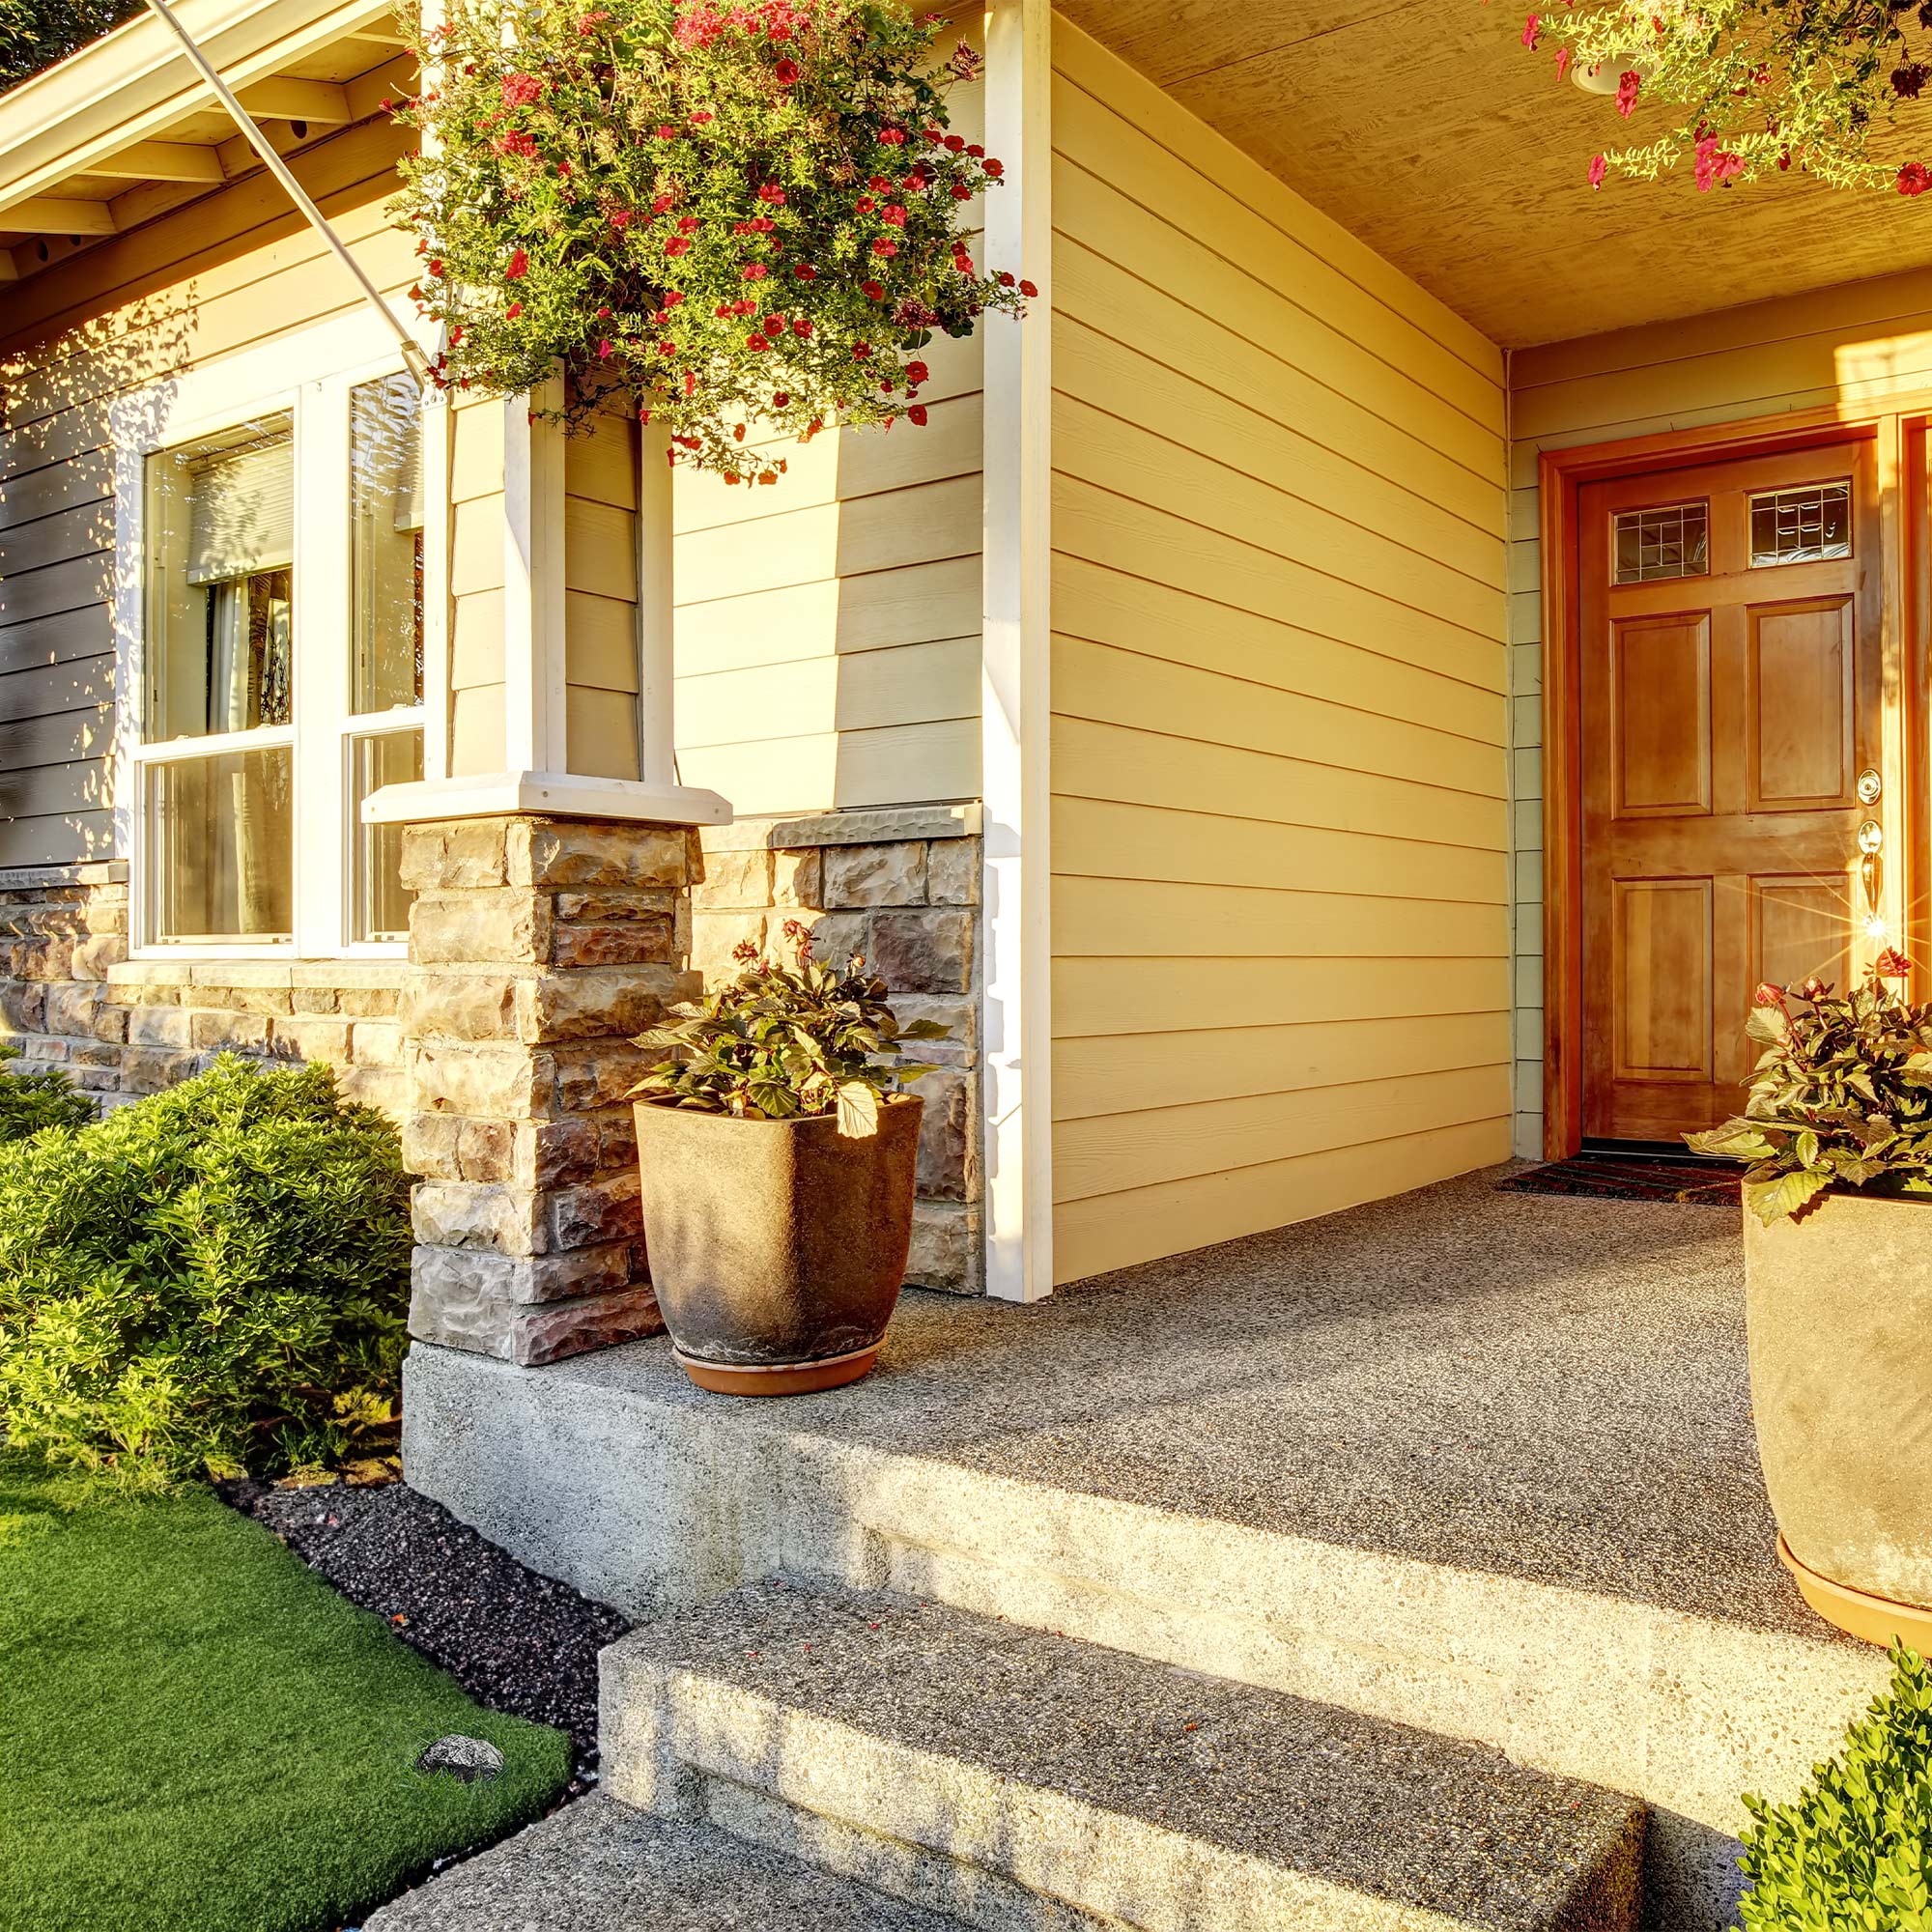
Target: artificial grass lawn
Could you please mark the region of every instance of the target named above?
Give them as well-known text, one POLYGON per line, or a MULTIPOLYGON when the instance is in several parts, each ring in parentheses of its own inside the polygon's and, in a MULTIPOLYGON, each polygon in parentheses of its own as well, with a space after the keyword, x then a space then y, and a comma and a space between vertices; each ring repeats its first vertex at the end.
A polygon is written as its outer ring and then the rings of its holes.
POLYGON ((349 1605, 266 1532, 201 1489, 139 1499, 91 1492, 16 1454, 0 1452, 0 1932, 324 1932, 391 1895, 435 1858, 486 1841, 544 1810, 570 1776, 569 1742, 559 1731, 485 1711, 375 1617, 349 1605), (497 1779, 468 1784, 412 1768, 424 1744, 450 1731, 490 1739, 507 1760, 497 1779))

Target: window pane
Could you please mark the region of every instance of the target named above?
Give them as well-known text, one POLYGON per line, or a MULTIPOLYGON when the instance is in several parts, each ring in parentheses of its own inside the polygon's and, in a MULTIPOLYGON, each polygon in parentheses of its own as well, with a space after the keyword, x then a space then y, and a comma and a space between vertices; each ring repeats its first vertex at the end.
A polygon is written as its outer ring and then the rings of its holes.
POLYGON ((363 713, 420 703, 423 686, 423 522, 419 388, 411 377, 399 375, 357 386, 352 392, 351 442, 353 631, 352 710, 363 713))
POLYGON ((1759 567, 1846 557, 1851 554, 1850 488, 1849 480, 1752 497, 1750 505, 1751 567, 1759 567))
POLYGON ((147 737, 152 741, 288 724, 292 716, 294 465, 291 420, 283 413, 147 460, 147 737))
POLYGON ((355 853, 354 938, 358 941, 407 941, 409 913, 414 895, 402 886, 400 877, 401 825, 362 825, 360 810, 363 800, 384 785, 418 781, 423 777, 423 736, 420 730, 355 737, 351 741, 354 840, 355 853))
POLYGON ((286 940, 292 938, 292 759, 289 748, 276 747, 150 766, 147 773, 148 853, 151 939, 157 944, 286 940))
POLYGON ((1708 574, 1708 502, 1699 501, 1616 513, 1613 529, 1613 582, 1622 584, 1708 574))

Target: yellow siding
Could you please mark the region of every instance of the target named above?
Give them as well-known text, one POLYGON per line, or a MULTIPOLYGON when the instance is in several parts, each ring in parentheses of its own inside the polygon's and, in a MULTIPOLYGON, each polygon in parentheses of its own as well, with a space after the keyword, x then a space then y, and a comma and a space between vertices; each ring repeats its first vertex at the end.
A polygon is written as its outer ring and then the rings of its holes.
POLYGON ((1641 327, 1519 352, 1512 361, 1511 630, 1517 977, 1517 1143, 1520 1152, 1540 1153, 1543 1123, 1543 888, 1540 550, 1537 460, 1542 449, 1609 441, 1837 405, 1879 406, 1892 396, 1932 389, 1932 271, 1920 270, 1730 310, 1690 322, 1641 327))
MULTIPOLYGON (((112 849, 114 457, 107 412, 116 396, 355 306, 356 291, 272 183, 260 175, 8 288, 0 303, 0 381, 5 382, 5 426, 0 428, 0 865, 33 865, 119 856, 112 849)), ((295 171, 382 288, 398 294, 412 279, 408 242, 388 228, 381 205, 393 188, 399 133, 384 122, 353 127, 300 154, 295 171)))
MULTIPOLYGON (((677 753, 681 781, 720 790, 742 815, 978 798, 980 790, 979 668, 981 601, 982 356, 980 342, 936 338, 927 353, 929 423, 822 436, 810 444, 774 443, 789 469, 776 487, 733 487, 680 468, 673 489, 677 753)), ((981 91, 977 84, 951 94, 953 128, 970 141, 980 137, 981 91)), ((981 44, 982 20, 971 8, 949 10, 950 35, 981 44)))
POLYGON ((1056 1276, 1065 1281, 1320 1213, 1502 1158, 1510 1144, 1505 449, 1501 357, 1490 345, 1078 31, 1056 19, 1054 66, 1053 1060, 1056 1276))

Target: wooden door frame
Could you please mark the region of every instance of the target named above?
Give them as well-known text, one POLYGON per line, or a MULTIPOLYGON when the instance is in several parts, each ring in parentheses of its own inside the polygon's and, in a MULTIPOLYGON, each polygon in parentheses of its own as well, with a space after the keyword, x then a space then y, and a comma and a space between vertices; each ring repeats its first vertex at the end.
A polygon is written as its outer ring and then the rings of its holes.
POLYGON ((1926 745, 1928 669, 1932 669, 1932 495, 1927 473, 1932 391, 1916 391, 1866 407, 1851 401, 1804 412, 1538 453, 1541 552, 1544 887, 1544 1152, 1551 1160, 1577 1152, 1582 1140, 1583 1022, 1581 824, 1580 587, 1577 569, 1579 497, 1584 485, 1686 466, 1788 452, 1848 440, 1875 439, 1881 533, 1881 652, 1884 663, 1903 667, 1901 704, 1905 795, 1887 821, 1915 967, 1913 997, 1925 999, 1929 976, 1918 957, 1932 930, 1932 749, 1926 745))

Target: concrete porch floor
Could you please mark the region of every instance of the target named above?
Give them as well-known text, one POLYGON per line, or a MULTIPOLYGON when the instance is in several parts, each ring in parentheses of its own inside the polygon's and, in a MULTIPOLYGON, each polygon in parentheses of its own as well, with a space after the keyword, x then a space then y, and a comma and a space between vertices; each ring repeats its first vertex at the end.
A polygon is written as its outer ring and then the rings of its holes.
MULTIPOLYGON (((744 1421, 954 1463, 983 1473, 1419 1560, 1589 1591, 1799 1634, 1829 1637, 1779 1566, 1749 1421, 1739 1238, 1734 1213, 1719 1208, 1502 1193, 1503 1166, 1330 1216, 1091 1280, 1031 1309, 916 1292, 903 1297, 880 1369, 860 1388, 740 1408, 744 1421)), ((689 1390, 661 1340, 569 1363, 571 1379, 632 1385, 663 1402, 729 1403, 689 1390)))
POLYGON ((1504 1193, 1498 1167, 1397 1198, 1088 1282, 1032 1308, 909 1293, 873 1378, 826 1395, 752 1403, 695 1390, 661 1339, 532 1369, 419 1346, 406 1367, 405 1464, 411 1481, 526 1562, 649 1620, 772 1577, 904 1595, 1498 1749, 1513 1762, 1643 1799, 1648 1925, 1702 1932, 1732 1922, 1745 1791, 1787 1800, 1889 1675, 1886 1658, 1813 1618, 1780 1567, 1751 1435, 1738 1223, 1725 1208, 1504 1193))

